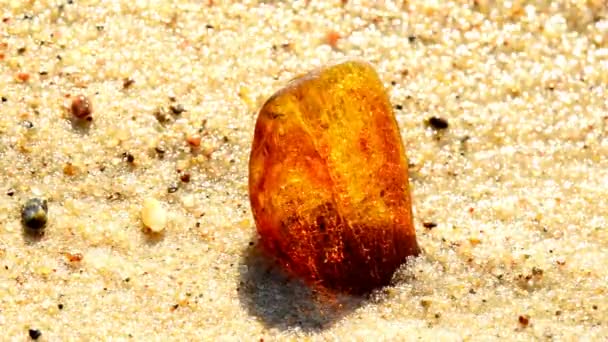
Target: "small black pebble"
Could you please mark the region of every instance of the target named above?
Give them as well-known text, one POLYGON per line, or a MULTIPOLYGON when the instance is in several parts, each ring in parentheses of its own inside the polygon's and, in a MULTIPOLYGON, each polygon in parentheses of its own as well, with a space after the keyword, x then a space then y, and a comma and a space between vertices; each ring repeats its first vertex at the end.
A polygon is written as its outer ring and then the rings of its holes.
POLYGON ((448 128, 448 121, 442 118, 436 117, 431 117, 428 121, 428 123, 431 127, 435 129, 440 130, 448 128))
POLYGON ((128 163, 133 163, 135 158, 134 157, 131 153, 127 152, 125 152, 124 151, 123 156, 128 163))
POLYGON ((403 108, 404 107, 400 104, 398 104, 394 107, 398 110, 402 110, 403 108))
POLYGON ((6 194, 10 197, 11 197, 15 194, 15 190, 13 189, 9 189, 6 194))
POLYGON ((408 41, 411 43, 415 42, 416 38, 417 37, 413 35, 409 35, 411 36, 408 36, 408 41))
POLYGON ((28 228, 38 231, 42 229, 46 225, 47 221, 47 214, 48 212, 47 201, 36 198, 33 198, 28 200, 25 204, 22 209, 22 221, 24 225, 28 228))
POLYGON ((178 191, 178 187, 173 185, 173 186, 168 187, 167 192, 170 193, 174 193, 178 191))
POLYGON ((3 96, 2 98, 1 96, 1 100, 2 102, 6 102, 9 100, 7 98, 3 96))
POLYGON ((174 115, 179 115, 186 111, 182 105, 180 104, 176 105, 171 105, 169 108, 174 115))
POLYGON ((29 335, 31 339, 36 340, 43 334, 37 329, 29 329, 29 335))
POLYGON ((434 222, 423 222, 423 226, 428 229, 431 229, 436 227, 438 225, 434 222))
POLYGON ((64 306, 63 304, 58 304, 58 309, 61 310, 65 307, 64 306))

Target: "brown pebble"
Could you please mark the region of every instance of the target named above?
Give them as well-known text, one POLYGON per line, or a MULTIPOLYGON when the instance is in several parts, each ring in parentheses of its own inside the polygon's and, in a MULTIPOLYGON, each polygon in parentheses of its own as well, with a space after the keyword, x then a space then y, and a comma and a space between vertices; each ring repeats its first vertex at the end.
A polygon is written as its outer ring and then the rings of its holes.
POLYGON ((83 257, 84 256, 80 253, 75 253, 65 252, 64 254, 66 258, 67 258, 69 262, 78 262, 82 261, 83 257))
POLYGON ((190 181, 191 175, 189 173, 185 173, 181 175, 180 178, 181 181, 187 183, 190 181))
POLYGON ((124 79, 123 80, 123 89, 127 89, 131 87, 135 82, 136 81, 130 78, 126 78, 124 79))
POLYGON ((201 142, 201 138, 200 135, 191 135, 187 137, 186 140, 190 146, 195 147, 199 147, 201 142))
POLYGON ((72 163, 67 163, 64 165, 63 172, 64 174, 68 176, 73 176, 77 174, 78 170, 72 163))
POLYGON ((72 114, 77 118, 91 120, 92 108, 91 104, 88 98, 82 95, 78 95, 72 100, 71 107, 72 114))
POLYGON ((338 48, 337 47, 337 44, 341 36, 338 32, 334 31, 329 31, 326 36, 326 43, 334 49, 338 48))
POLYGON ((527 315, 520 315, 518 319, 520 324, 525 327, 528 326, 529 322, 529 316, 527 315))
POLYGON ((21 72, 17 74, 17 79, 22 82, 27 82, 29 80, 30 76, 28 73, 21 72))

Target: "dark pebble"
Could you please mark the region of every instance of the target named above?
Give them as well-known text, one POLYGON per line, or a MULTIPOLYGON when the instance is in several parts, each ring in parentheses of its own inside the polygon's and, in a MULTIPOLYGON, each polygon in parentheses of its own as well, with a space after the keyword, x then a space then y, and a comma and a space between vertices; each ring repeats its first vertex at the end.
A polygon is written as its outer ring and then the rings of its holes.
POLYGON ((431 229, 437 227, 437 223, 433 222, 423 222, 423 226, 428 229, 431 229))
POLYGON ((155 152, 157 153, 158 157, 158 158, 162 159, 164 156, 166 152, 162 147, 155 147, 155 152))
POLYGON ((77 118, 81 119, 92 120, 92 106, 88 98, 82 95, 80 95, 75 97, 72 101, 71 108, 72 114, 77 118))
POLYGON ((190 181, 191 177, 189 173, 185 173, 180 176, 180 180, 185 183, 188 183, 190 181))
POLYGON ((129 163, 134 163, 135 158, 132 154, 128 152, 124 152, 122 155, 126 162, 127 161, 129 163))
POLYGON ((520 324, 525 327, 526 326, 528 326, 529 322, 529 316, 525 315, 520 315, 518 319, 520 324))
POLYGON ((41 331, 37 329, 29 329, 29 335, 31 339, 36 340, 42 335, 41 331))
POLYGON ((130 78, 126 78, 124 79, 123 80, 123 89, 127 89, 131 87, 135 82, 136 81, 130 78))
POLYGON ((438 117, 431 117, 428 121, 428 123, 433 129, 440 130, 448 128, 448 121, 445 119, 438 117))
POLYGON ((178 105, 171 105, 169 108, 174 115, 179 115, 186 111, 184 107, 180 104, 176 104, 178 105))
POLYGON ((46 225, 47 221, 47 214, 48 212, 47 201, 36 198, 33 198, 28 200, 25 204, 22 209, 22 221, 25 226, 33 230, 39 231, 46 225))

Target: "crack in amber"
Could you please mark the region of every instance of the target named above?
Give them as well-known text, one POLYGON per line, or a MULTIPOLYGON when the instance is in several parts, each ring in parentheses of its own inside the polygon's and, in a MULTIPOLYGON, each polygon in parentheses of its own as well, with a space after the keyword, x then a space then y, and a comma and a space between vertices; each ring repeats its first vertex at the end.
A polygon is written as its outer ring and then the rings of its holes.
POLYGON ((386 92, 377 74, 368 63, 350 61, 314 71, 294 80, 267 100, 260 111, 256 124, 249 166, 249 191, 252 208, 262 247, 279 261, 286 270, 326 289, 355 293, 364 293, 389 283, 394 272, 408 257, 419 254, 412 217, 408 178, 407 160, 397 124, 386 92))

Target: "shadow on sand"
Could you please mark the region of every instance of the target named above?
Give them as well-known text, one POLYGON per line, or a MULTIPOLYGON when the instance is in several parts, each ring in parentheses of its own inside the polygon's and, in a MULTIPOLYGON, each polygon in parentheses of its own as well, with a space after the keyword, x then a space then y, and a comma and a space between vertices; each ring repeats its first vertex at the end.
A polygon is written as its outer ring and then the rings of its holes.
POLYGON ((328 328, 338 320, 359 307, 364 303, 365 299, 356 297, 341 295, 322 295, 299 280, 291 278, 288 276, 256 247, 250 247, 245 251, 241 264, 238 288, 240 301, 250 314, 258 318, 269 328, 277 328, 283 330, 300 330, 304 332, 317 332, 328 328))

